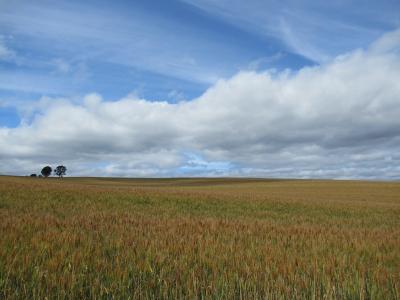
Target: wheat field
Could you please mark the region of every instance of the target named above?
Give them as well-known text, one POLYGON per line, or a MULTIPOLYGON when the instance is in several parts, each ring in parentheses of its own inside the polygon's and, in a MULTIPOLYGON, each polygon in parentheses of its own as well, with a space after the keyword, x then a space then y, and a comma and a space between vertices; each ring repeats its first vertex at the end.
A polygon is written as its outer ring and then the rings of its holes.
POLYGON ((86 178, 45 179, 0 176, 0 299, 264 299, 400 299, 400 183, 392 182, 233 179, 132 179, 86 178))

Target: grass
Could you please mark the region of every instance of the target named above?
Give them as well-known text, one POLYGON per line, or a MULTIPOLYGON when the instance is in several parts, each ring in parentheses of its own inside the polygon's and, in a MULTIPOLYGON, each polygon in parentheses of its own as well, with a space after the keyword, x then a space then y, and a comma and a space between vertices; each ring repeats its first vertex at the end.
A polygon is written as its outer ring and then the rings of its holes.
POLYGON ((134 179, 86 178, 44 179, 0 177, 0 299, 69 299, 73 298, 120 299, 197 299, 400 299, 400 183, 345 181, 316 181, 225 179, 134 179))

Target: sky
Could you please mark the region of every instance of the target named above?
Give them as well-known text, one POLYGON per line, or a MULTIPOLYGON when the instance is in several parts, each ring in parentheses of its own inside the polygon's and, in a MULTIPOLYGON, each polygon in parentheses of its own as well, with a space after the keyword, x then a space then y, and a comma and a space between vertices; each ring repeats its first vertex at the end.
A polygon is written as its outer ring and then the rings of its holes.
POLYGON ((0 0, 0 174, 27 175, 39 172, 44 165, 66 165, 70 176, 156 177, 225 176, 289 178, 377 179, 396 180, 400 179, 400 2, 396 0, 347 1, 275 0, 118 0, 56 1, 0 0))

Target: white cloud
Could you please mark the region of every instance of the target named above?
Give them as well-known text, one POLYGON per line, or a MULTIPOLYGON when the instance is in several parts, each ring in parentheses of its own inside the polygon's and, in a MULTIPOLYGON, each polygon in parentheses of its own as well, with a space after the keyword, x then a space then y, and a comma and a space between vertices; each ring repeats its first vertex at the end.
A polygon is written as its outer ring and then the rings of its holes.
POLYGON ((289 48, 291 50, 295 53, 299 54, 314 61, 319 62, 327 62, 330 58, 328 54, 324 53, 324 51, 315 46, 306 38, 307 34, 300 34, 293 29, 284 18, 281 18, 279 24, 280 22, 279 29, 279 34, 289 48))
POLYGON ((221 69, 215 67, 216 63, 210 63, 203 59, 205 53, 212 51, 216 53, 225 52, 228 47, 214 38, 207 36, 194 35, 189 28, 183 28, 177 20, 170 18, 160 18, 158 14, 145 14, 140 8, 129 11, 129 15, 110 9, 105 9, 101 7, 89 7, 87 3, 68 1, 58 1, 57 4, 44 2, 18 1, 19 3, 12 3, 0 11, 0 27, 8 28, 10 32, 26 41, 26 47, 37 47, 37 44, 47 46, 39 48, 42 55, 52 55, 56 54, 64 58, 51 59, 50 64, 61 74, 74 73, 75 68, 80 73, 85 73, 83 62, 88 61, 95 61, 128 67, 201 84, 212 84, 217 76, 226 74, 221 69), (204 63, 200 66, 195 59, 201 59, 204 63), (30 39, 37 42, 30 44, 30 39))
POLYGON ((59 72, 65 74, 69 73, 71 71, 71 67, 70 63, 69 63, 63 59, 59 58, 58 59, 54 59, 51 63, 55 68, 57 72, 59 72))
POLYGON ((13 129, 5 128, 0 129, 0 169, 4 173, 24 174, 36 170, 45 163, 65 163, 73 174, 89 175, 138 176, 159 176, 176 175, 186 171, 190 174, 216 174, 209 168, 220 168, 221 174, 239 176, 320 177, 348 178, 352 177, 375 178, 394 178, 400 176, 400 132, 400 54, 398 50, 400 39, 398 31, 386 35, 367 50, 359 50, 338 57, 330 63, 319 66, 304 68, 297 72, 242 72, 228 80, 220 80, 200 97, 191 101, 172 104, 165 102, 151 102, 131 96, 112 102, 105 101, 97 94, 88 95, 80 102, 66 100, 48 101, 36 109, 31 122, 13 129), (194 159, 186 153, 197 153, 194 159))
POLYGON ((386 30, 390 30, 399 26, 399 3, 391 1, 370 1, 367 6, 361 1, 343 1, 339 0, 325 1, 311 1, 307 0, 287 1, 272 1, 254 0, 242 1, 220 0, 182 0, 235 26, 263 35, 267 38, 273 37, 283 43, 288 50, 303 56, 315 62, 324 63, 338 55, 351 49, 365 46, 375 39, 386 30))
POLYGON ((5 45, 4 41, 3 40, 0 35, 0 60, 7 61, 14 60, 16 56, 15 52, 5 45))

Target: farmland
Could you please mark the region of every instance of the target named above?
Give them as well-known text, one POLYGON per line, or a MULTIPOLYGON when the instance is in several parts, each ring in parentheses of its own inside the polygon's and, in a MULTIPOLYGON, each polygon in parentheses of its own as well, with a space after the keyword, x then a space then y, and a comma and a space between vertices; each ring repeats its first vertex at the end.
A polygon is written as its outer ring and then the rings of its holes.
POLYGON ((88 298, 157 299, 163 298, 248 299, 400 299, 400 183, 391 182, 233 179, 132 179, 86 178, 44 179, 1 176, 0 184, 0 298, 13 299, 54 299, 88 298))

